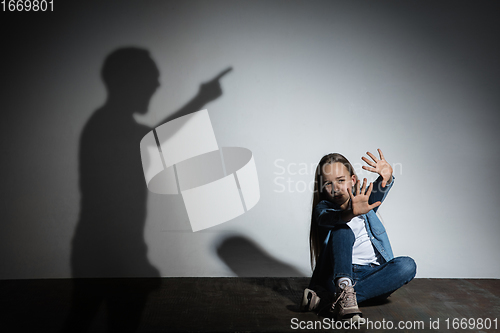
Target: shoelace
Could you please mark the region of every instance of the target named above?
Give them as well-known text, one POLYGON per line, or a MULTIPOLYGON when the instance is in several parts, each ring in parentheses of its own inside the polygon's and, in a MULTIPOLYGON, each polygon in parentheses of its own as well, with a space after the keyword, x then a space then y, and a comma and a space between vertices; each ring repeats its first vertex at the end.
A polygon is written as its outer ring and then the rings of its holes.
POLYGON ((342 291, 336 301, 332 304, 332 308, 334 308, 336 304, 339 300, 343 300, 343 308, 347 308, 352 307, 357 305, 356 296, 353 286, 347 286, 342 289, 342 291))
POLYGON ((334 309, 337 302, 342 299, 345 294, 344 308, 355 306, 357 305, 356 297, 356 293, 354 290, 355 283, 353 286, 347 286, 343 288, 341 294, 337 297, 336 301, 331 304, 328 304, 319 309, 317 313, 319 314, 320 313, 328 307, 332 310, 334 309))

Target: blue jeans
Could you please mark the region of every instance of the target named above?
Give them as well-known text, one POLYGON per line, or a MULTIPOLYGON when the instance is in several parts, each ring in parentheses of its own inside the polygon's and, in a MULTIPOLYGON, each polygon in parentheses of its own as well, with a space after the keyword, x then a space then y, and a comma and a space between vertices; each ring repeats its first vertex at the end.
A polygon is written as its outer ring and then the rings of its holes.
POLYGON ((358 303, 371 299, 378 298, 386 298, 393 292, 412 280, 416 273, 416 265, 413 259, 409 257, 397 257, 387 262, 377 265, 373 264, 365 265, 352 264, 352 249, 355 241, 355 237, 352 231, 346 223, 331 229, 330 237, 327 244, 322 250, 315 268, 309 287, 314 290, 316 285, 326 289, 331 293, 334 294, 336 290, 335 279, 342 277, 349 277, 355 284, 354 288, 356 293, 358 303))

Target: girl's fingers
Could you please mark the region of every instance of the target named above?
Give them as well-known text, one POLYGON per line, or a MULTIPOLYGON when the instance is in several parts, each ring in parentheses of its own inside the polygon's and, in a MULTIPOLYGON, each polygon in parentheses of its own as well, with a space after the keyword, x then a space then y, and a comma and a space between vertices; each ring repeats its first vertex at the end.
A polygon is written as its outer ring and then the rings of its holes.
POLYGON ((377 172, 375 168, 368 167, 366 166, 362 166, 363 169, 371 172, 375 172, 375 173, 377 172))
POLYGON ((374 156, 376 155, 371 154, 373 153, 367 152, 367 156, 368 155, 376 162, 374 163, 378 162, 378 159, 374 156))
POLYGON ((382 149, 377 149, 379 153, 380 158, 381 160, 385 160, 384 156, 381 150, 382 149))
POLYGON ((371 193, 373 188, 373 182, 370 182, 370 184, 366 192, 366 195, 369 196, 370 196, 371 193))
POLYGON ((367 179, 365 178, 363 179, 363 183, 362 185, 360 194, 363 194, 364 195, 366 191, 366 185, 367 179))
POLYGON ((361 194, 360 193, 360 181, 358 180, 357 179, 356 184, 355 190, 357 195, 361 194))
POLYGON ((371 205, 369 205, 370 210, 371 210, 381 205, 381 201, 378 201, 376 202, 371 205))
POLYGON ((363 155, 362 160, 364 161, 369 165, 373 167, 376 167, 376 164, 365 157, 363 155))
POLYGON ((353 198, 353 194, 351 188, 348 187, 347 190, 349 195, 351 199, 352 201, 354 197, 353 198))

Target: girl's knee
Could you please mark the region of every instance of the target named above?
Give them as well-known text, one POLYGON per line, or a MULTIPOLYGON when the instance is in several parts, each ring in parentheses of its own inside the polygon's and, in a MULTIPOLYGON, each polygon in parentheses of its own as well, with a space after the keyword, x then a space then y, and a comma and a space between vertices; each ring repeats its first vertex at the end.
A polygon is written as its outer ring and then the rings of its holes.
POLYGON ((405 256, 401 257, 398 257, 393 259, 397 262, 398 268, 398 269, 401 275, 404 276, 407 281, 408 282, 412 280, 415 276, 417 267, 415 261, 410 257, 405 256))

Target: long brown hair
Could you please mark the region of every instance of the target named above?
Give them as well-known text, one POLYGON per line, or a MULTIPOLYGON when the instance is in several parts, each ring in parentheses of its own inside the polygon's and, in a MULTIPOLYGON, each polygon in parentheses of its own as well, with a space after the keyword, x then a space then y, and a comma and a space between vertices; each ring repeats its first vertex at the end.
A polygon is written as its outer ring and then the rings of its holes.
POLYGON ((317 166, 315 173, 313 198, 309 241, 310 245, 310 254, 311 268, 314 269, 315 264, 317 261, 321 250, 321 246, 327 234, 327 230, 322 230, 318 227, 317 222, 314 217, 314 209, 319 202, 328 198, 323 191, 322 186, 323 168, 326 164, 330 164, 338 162, 343 164, 348 170, 351 176, 355 176, 356 181, 358 180, 353 167, 349 161, 342 155, 338 153, 331 153, 322 157, 317 166))

